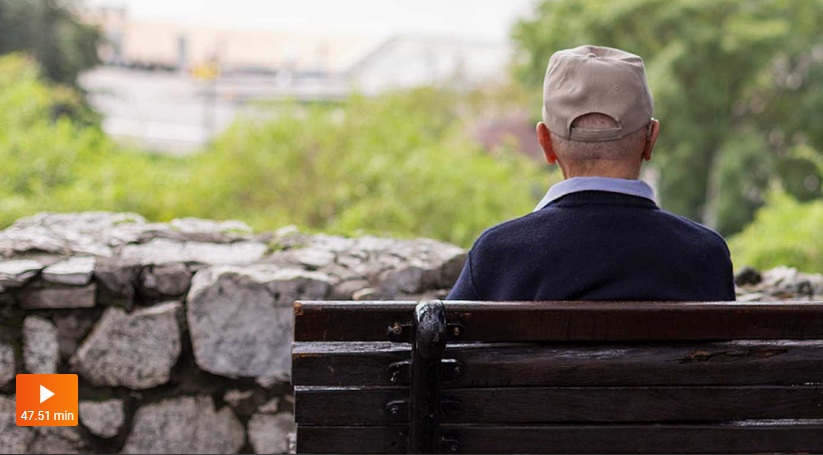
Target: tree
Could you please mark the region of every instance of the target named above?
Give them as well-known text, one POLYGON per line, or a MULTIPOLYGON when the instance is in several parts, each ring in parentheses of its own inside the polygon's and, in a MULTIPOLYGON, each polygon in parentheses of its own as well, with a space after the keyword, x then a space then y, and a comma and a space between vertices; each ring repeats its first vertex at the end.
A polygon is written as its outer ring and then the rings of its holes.
POLYGON ((98 64, 97 47, 101 39, 101 32, 95 27, 81 23, 75 10, 76 2, 72 0, 0 0, 0 54, 20 51, 29 53, 39 62, 46 76, 53 81, 75 86, 77 76, 81 71, 98 64))
MULTIPOLYGON (((727 234, 741 230, 762 203, 768 181, 781 179, 781 163, 792 157, 791 149, 810 142, 817 151, 823 149, 823 132, 813 124, 814 117, 809 115, 823 100, 820 90, 823 79, 823 47, 818 25, 823 19, 823 3, 819 0, 799 2, 788 0, 761 0, 746 2, 731 0, 545 0, 537 8, 535 17, 517 23, 512 34, 520 49, 518 76, 525 83, 536 87, 542 79, 548 57, 558 49, 589 43, 621 48, 643 56, 662 127, 655 160, 662 174, 659 190, 661 202, 667 209, 705 222, 727 234)), ((805 172, 814 172, 815 167, 804 166, 805 172)))

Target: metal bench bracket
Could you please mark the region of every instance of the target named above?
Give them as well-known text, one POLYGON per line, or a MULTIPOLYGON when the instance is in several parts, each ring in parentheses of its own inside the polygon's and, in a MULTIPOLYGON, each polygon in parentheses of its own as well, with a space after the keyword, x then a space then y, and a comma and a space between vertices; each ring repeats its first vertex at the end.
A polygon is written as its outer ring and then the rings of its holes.
POLYGON ((408 449, 409 453, 438 453, 440 449, 440 424, 443 419, 443 412, 441 406, 441 364, 447 337, 447 328, 444 304, 440 301, 420 302, 415 309, 414 326, 414 336, 412 342, 412 354, 409 417, 409 432, 408 449))
MULTIPOLYGON (((411 381, 411 360, 403 360, 405 361, 394 362, 389 365, 388 370, 389 378, 392 383, 400 385, 408 385, 411 381)), ((464 364, 455 359, 443 359, 440 364, 441 370, 441 380, 445 383, 459 379, 465 370, 464 364)))

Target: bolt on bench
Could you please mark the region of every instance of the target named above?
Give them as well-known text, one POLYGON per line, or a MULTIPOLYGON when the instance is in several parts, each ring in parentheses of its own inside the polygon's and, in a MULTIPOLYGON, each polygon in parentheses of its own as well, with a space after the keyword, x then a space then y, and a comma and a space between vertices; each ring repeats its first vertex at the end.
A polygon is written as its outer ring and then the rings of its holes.
POLYGON ((823 302, 437 302, 350 302, 296 301, 292 376, 295 389, 298 453, 692 453, 823 452, 823 302))

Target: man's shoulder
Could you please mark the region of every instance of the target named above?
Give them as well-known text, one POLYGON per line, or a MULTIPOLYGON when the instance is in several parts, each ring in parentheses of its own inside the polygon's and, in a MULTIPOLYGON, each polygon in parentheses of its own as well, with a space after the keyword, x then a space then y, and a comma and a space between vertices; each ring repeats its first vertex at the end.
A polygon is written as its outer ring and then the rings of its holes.
POLYGON ((531 227, 539 223, 539 212, 534 212, 515 218, 507 220, 492 226, 484 230, 478 238, 477 241, 487 241, 501 236, 505 237, 518 232, 529 229, 531 227))
POLYGON ((660 209, 658 213, 662 216, 667 218, 685 228, 690 230, 706 239, 721 244, 727 249, 727 245, 725 239, 718 233, 712 229, 702 224, 692 220, 684 216, 660 209))
MULTIPOLYGON (((551 240, 552 236, 541 235, 538 233, 555 232, 567 232, 571 230, 569 217, 579 215, 571 213, 562 213, 555 210, 551 207, 547 207, 538 211, 505 221, 486 229, 477 239, 473 248, 492 248, 496 246, 530 243, 538 237, 544 240, 551 240)), ((720 247, 728 252, 728 247, 724 238, 714 230, 702 224, 680 215, 655 207, 654 212, 648 212, 644 217, 658 229, 668 231, 668 233, 690 238, 696 243, 706 247, 720 247)))
POLYGON ((536 240, 535 232, 542 229, 547 229, 547 223, 551 223, 551 219, 537 212, 533 212, 522 216, 501 222, 484 230, 474 243, 472 250, 476 252, 482 251, 493 254, 504 250, 508 252, 519 249, 528 248, 530 244, 536 240))

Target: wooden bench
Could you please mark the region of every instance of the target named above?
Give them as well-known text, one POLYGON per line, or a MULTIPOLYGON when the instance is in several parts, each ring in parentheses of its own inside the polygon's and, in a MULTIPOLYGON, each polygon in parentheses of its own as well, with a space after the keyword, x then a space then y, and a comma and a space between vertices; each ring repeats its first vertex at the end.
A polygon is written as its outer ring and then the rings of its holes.
POLYGON ((292 377, 295 389, 298 453, 680 453, 823 452, 823 302, 716 303, 612 302, 340 302, 300 301, 296 303, 292 377))

